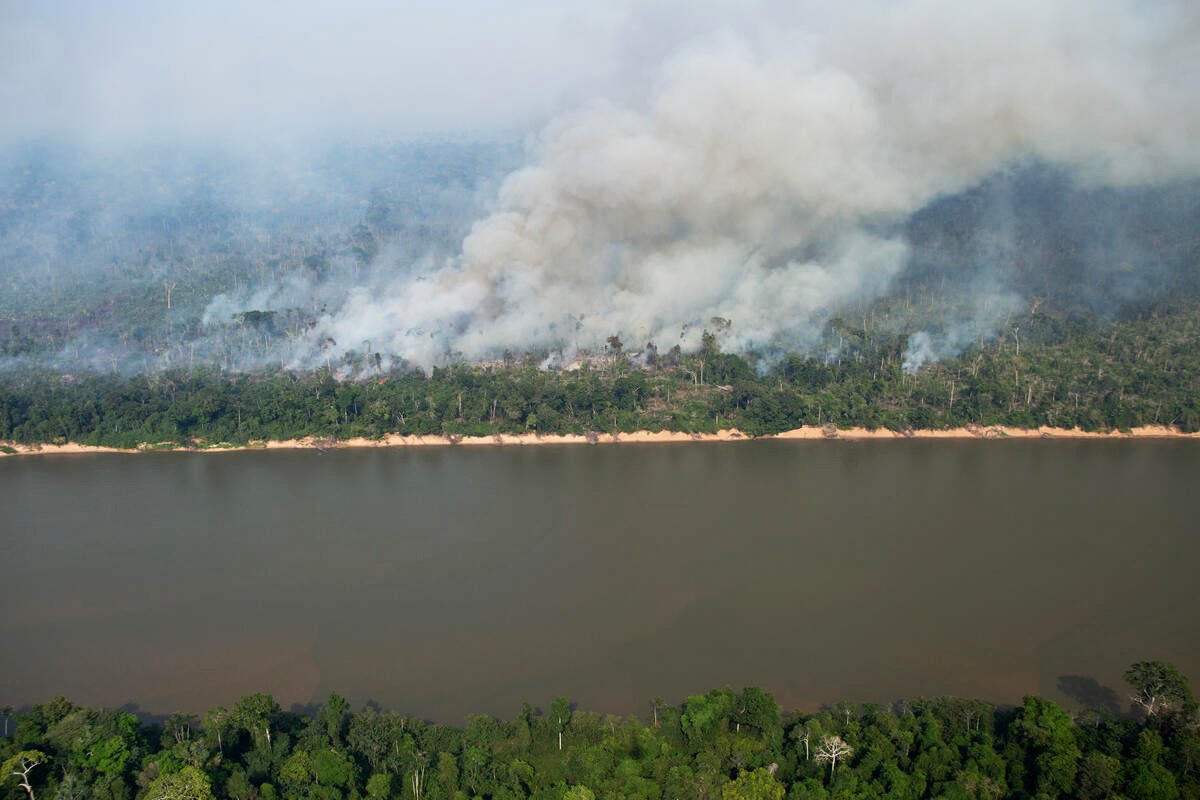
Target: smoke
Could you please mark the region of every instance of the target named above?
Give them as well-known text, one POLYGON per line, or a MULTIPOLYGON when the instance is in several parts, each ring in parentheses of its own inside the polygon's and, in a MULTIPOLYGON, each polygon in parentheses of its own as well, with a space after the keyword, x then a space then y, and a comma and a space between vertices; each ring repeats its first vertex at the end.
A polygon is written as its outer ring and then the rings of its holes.
POLYGON ((501 128, 524 129, 543 120, 574 82, 585 81, 609 59, 610 11, 540 0, 519 0, 501 5, 477 0, 457 0, 447 3, 398 3, 385 0, 294 0, 284 8, 277 3, 216 0, 163 4, 145 0, 116 0, 102 4, 75 1, 40 3, 0 0, 0 143, 32 136, 67 136, 121 147, 131 141, 277 143, 281 138, 310 142, 333 138, 426 136, 433 132, 494 133, 501 128))
POLYGON ((378 252, 377 265, 402 263, 422 269, 427 252, 454 253, 503 176, 519 162, 520 146, 512 142, 440 137, 436 140, 338 143, 265 152, 248 148, 140 146, 104 149, 48 140, 0 150, 0 372, 22 368, 95 369, 143 372, 216 363, 227 369, 250 370, 279 362, 323 310, 341 306, 346 286, 377 280, 369 259, 378 252), (243 316, 251 310, 277 310, 271 314, 243 316))
MULTIPOLYGON (((532 164, 511 174, 499 190, 493 213, 475 223, 457 255, 429 269, 377 263, 377 282, 351 289, 322 315, 289 355, 292 366, 305 366, 369 342, 372 348, 424 367, 456 359, 486 359, 508 349, 570 353, 597 346, 613 333, 635 343, 694 346, 706 321, 717 316, 733 321, 724 343, 731 350, 764 352, 811 347, 831 316, 884 295, 912 262, 904 223, 937 199, 961 193, 1015 163, 1051 164, 1083 187, 1145 187, 1200 175, 1200 112, 1195 87, 1200 68, 1200 13, 1193 4, 910 2, 860 6, 791 30, 704 36, 675 53, 661 68, 644 104, 593 102, 550 121, 532 145, 532 164)), ((999 263, 985 293, 1000 299, 911 340, 909 367, 955 352, 1019 303, 1006 293, 999 263)), ((238 302, 225 296, 223 314, 238 302)))
POLYGON ((902 369, 910 374, 919 370, 928 363, 955 356, 972 344, 980 344, 1001 328, 1004 320, 1009 319, 1022 308, 1022 301, 1015 293, 995 289, 991 291, 985 290, 973 295, 966 308, 958 306, 945 323, 933 330, 919 330, 911 335, 902 358, 902 369))
POLYGON ((1099 314, 1169 292, 1200 263, 1200 104, 1196 103, 1200 9, 1185 2, 954 3, 942 0, 849 4, 656 0, 568 10, 542 0, 424 14, 369 0, 282 19, 267 7, 152 13, 130 0, 103 11, 22 5, 0 39, 0 177, 0 356, 141 370, 215 362, 228 369, 338 365, 431 365, 531 351, 552 366, 619 335, 631 356, 643 346, 696 348, 710 319, 722 318, 721 346, 762 356, 760 368, 785 352, 831 353, 830 332, 855 328, 910 338, 909 369, 986 341, 1037 298, 1099 314), (523 150, 466 130, 527 128, 542 119, 523 150), (460 130, 456 141, 400 138, 430 128, 460 130), (215 42, 229 58, 211 59, 215 42))

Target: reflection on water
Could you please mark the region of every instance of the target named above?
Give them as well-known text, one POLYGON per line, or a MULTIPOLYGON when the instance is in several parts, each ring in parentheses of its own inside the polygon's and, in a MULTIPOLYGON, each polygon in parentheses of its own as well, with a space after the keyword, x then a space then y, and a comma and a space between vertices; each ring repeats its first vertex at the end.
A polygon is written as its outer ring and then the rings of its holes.
POLYGON ((675 699, 716 686, 760 684, 788 706, 810 708, 823 702, 953 694, 1013 702, 1029 691, 1088 705, 1125 695, 1118 676, 1132 660, 1166 658, 1200 680, 1200 648, 1187 621, 1200 607, 1200 587, 1192 579, 1200 548, 1189 503, 1200 472, 1200 449, 1190 442, 755 442, 714 445, 438 449, 61 456, 0 461, 0 556, 6 568, 4 613, 0 619, 0 701, 20 704, 62 692, 78 702, 198 711, 254 691, 272 691, 283 703, 305 703, 337 690, 351 698, 451 722, 472 711, 511 716, 525 699, 541 705, 560 693, 603 711, 641 712, 652 695, 675 699))

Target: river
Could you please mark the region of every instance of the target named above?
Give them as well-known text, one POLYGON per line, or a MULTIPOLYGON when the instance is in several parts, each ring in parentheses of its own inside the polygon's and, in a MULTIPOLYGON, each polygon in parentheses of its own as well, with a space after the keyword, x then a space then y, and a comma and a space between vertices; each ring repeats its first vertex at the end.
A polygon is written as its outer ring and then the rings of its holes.
POLYGON ((1031 691, 1071 704, 1128 705, 1120 674, 1132 661, 1163 658, 1200 681, 1197 489, 1200 484, 1200 446, 1193 442, 1132 441, 819 441, 659 445, 432 448, 22 457, 0 460, 0 556, 5 572, 0 634, 0 702, 18 705, 62 693, 77 702, 161 713, 231 704, 240 694, 269 691, 286 706, 322 701, 331 691, 437 721, 457 722, 470 712, 512 717, 525 699, 543 708, 558 694, 594 710, 646 713, 654 695, 674 702, 711 687, 761 685, 789 708, 947 694, 1014 703, 1031 691))

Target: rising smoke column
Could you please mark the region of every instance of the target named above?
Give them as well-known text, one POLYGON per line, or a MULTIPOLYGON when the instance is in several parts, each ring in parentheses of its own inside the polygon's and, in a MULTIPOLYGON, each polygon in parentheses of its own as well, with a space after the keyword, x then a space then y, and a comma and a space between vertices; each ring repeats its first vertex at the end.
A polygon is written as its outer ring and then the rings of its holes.
MULTIPOLYGON (((936 198, 965 190, 1006 165, 1034 158, 1067 170, 1085 185, 1150 185, 1200 173, 1200 105, 1195 87, 1200 74, 1200 16, 1194 3, 911 3, 854 6, 809 28, 703 38, 663 64, 647 102, 639 109, 598 101, 551 121, 536 141, 533 164, 510 175, 500 190, 495 212, 474 225, 458 257, 428 274, 405 270, 383 287, 353 289, 339 308, 322 318, 294 364, 313 363, 317 342, 337 341, 349 350, 368 339, 375 347, 425 367, 453 358, 481 359, 508 349, 572 350, 596 346, 612 333, 640 343, 695 345, 701 327, 713 316, 733 320, 727 346, 738 350, 805 347, 839 309, 882 295, 906 265, 909 249, 899 229, 904 220, 936 198)), ((927 334, 925 358, 937 356, 927 334)))

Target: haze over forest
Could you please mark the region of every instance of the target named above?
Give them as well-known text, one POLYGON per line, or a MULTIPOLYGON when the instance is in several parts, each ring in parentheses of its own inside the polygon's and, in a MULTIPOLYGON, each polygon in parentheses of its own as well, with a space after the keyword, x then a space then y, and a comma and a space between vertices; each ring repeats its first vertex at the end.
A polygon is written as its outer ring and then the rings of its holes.
POLYGON ((169 14, 151 5, 7 7, 0 59, 0 338, 3 366, 140 371, 213 364, 230 371, 330 368, 344 378, 374 369, 419 368, 529 354, 544 366, 567 366, 619 336, 633 359, 677 345, 694 352, 706 330, 765 370, 789 352, 836 359, 843 345, 839 319, 905 338, 904 367, 910 371, 985 344, 1031 308, 1106 322, 1158 301, 1196 295, 1200 207, 1200 104, 1195 103, 1200 12, 1189 3, 845 4, 619 4, 599 9, 523 1, 503 10, 465 1, 437 11, 358 2, 345 8, 302 7, 285 15, 220 3, 169 14))

